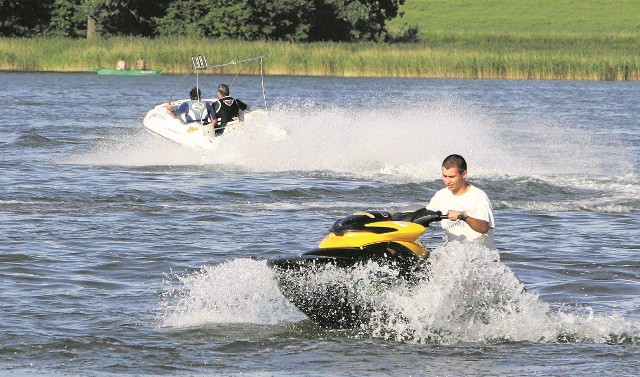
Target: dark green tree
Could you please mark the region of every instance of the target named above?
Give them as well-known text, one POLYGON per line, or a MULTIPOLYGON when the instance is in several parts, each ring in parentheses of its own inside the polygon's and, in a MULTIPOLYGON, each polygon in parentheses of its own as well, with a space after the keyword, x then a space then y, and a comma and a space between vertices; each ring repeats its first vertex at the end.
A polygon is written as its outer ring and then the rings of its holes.
POLYGON ((165 14, 167 7, 173 2, 170 0, 114 0, 110 2, 118 5, 105 9, 103 8, 99 11, 102 12, 102 25, 109 35, 114 35, 155 36, 155 31, 156 25, 154 19, 165 14), (109 9, 114 10, 110 14, 109 9))
POLYGON ((220 0, 216 1, 194 0, 177 0, 172 2, 168 8, 165 16, 156 19, 158 35, 183 35, 197 37, 228 38, 232 39, 253 40, 267 39, 276 40, 303 41, 307 39, 307 32, 310 26, 309 21, 313 7, 305 0, 220 0))
POLYGON ((55 4, 52 13, 50 28, 51 28, 50 34, 54 36, 76 38, 86 36, 87 23, 87 16, 81 9, 81 2, 78 0, 55 0, 55 4))
POLYGON ((309 33, 309 41, 380 41, 386 33, 386 21, 393 19, 398 15, 398 9, 406 0, 314 0, 315 14, 309 33))
MULTIPOLYGON (((41 27, 41 32, 48 29, 52 35, 75 38, 90 37, 95 33, 102 36, 125 35, 145 36, 168 35, 181 35, 193 37, 222 38, 249 40, 323 41, 379 41, 385 38, 386 22, 398 15, 398 9, 406 0, 184 0, 28 0, 23 3, 33 3, 34 8, 50 11, 51 22, 28 20, 47 27, 41 27)), ((5 26, 2 32, 18 35, 29 30, 26 19, 29 9, 16 0, 0 0, 0 10, 7 10, 7 20, 1 19, 0 27, 5 26)), ((49 13, 45 12, 39 17, 46 20, 49 13)))
POLYGON ((77 38, 91 36, 93 31, 102 36, 124 35, 153 36, 155 32, 155 24, 152 20, 163 13, 171 0, 55 0, 51 22, 51 34, 59 36, 77 38))
POLYGON ((196 0, 174 0, 168 8, 165 16, 156 19, 158 35, 181 35, 201 37, 228 38, 250 40, 265 39, 299 41, 380 41, 386 33, 385 22, 398 16, 398 8, 406 0, 314 0, 310 1, 296 0, 223 0, 214 1, 196 0))
POLYGON ((206 25, 203 19, 215 2, 208 0, 173 0, 167 9, 164 16, 155 18, 154 21, 156 25, 156 34, 164 36, 176 36, 205 37, 212 26, 213 25, 206 25))
POLYGON ((225 38, 236 38, 248 40, 270 39, 277 40, 300 41, 306 40, 312 9, 307 0, 224 0, 220 3, 227 3, 229 7, 214 7, 204 19, 209 23, 217 23, 221 26, 212 30, 213 36, 225 38), (227 20, 221 24, 220 20, 227 20))
POLYGON ((0 0, 0 36, 5 37, 30 37, 45 34, 50 21, 51 11, 54 1, 52 0, 0 0))

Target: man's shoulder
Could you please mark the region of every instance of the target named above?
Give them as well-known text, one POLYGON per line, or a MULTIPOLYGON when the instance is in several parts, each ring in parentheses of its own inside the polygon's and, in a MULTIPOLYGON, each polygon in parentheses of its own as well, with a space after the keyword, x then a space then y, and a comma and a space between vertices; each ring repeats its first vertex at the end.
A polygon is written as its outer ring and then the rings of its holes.
POLYGON ((452 197, 453 195, 449 189, 445 187, 439 190, 434 194, 433 198, 439 199, 447 197, 452 197))
POLYGON ((478 187, 474 185, 470 185, 469 193, 473 194, 474 195, 478 195, 487 196, 486 192, 478 187))
POLYGON ((219 100, 220 102, 225 104, 227 106, 232 106, 234 101, 236 101, 235 97, 227 96, 219 100))
POLYGON ((477 201, 483 201, 490 204, 491 202, 488 196, 485 191, 477 187, 472 185, 470 189, 467 194, 468 194, 470 199, 477 201))

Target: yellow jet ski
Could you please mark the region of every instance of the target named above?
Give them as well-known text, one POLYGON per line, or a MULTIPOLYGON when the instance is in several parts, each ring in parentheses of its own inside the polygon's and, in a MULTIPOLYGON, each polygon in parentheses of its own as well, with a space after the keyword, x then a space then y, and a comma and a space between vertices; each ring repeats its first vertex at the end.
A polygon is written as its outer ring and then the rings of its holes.
POLYGON ((336 221, 329 229, 330 233, 320 242, 319 247, 294 257, 269 260, 267 264, 274 269, 279 288, 285 297, 317 324, 325 328, 351 328, 368 321, 371 308, 361 304, 351 291, 353 287, 341 281, 335 281, 328 284, 314 284, 318 275, 324 273, 329 269, 342 269, 349 270, 372 261, 395 272, 394 276, 385 275, 385 282, 371 282, 377 286, 386 286, 400 280, 408 283, 413 279, 415 271, 424 268, 430 251, 417 239, 429 228, 430 223, 441 220, 447 216, 439 212, 434 212, 423 207, 417 210, 406 210, 394 214, 384 211, 360 211, 336 221))

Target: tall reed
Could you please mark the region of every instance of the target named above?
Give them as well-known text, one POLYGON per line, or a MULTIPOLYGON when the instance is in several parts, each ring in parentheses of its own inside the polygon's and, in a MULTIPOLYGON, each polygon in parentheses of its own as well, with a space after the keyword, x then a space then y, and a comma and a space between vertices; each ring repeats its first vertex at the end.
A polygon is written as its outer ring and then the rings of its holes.
MULTIPOLYGON (((640 60, 637 53, 640 49, 640 36, 580 36, 572 35, 556 36, 432 33, 420 44, 351 43, 294 43, 263 41, 251 42, 227 40, 176 38, 153 39, 128 37, 88 40, 77 40, 42 38, 26 39, 0 39, 0 70, 15 71, 38 71, 87 72, 98 66, 114 67, 117 60, 122 56, 130 65, 143 56, 148 67, 162 69, 165 74, 182 74, 192 71, 190 56, 199 54, 207 57, 210 65, 261 55, 265 56, 265 74, 352 77, 358 76, 379 77, 397 77, 543 79, 598 80, 638 80, 640 60)), ((235 67, 206 71, 212 73, 234 73, 235 67)), ((245 74, 258 74, 258 66, 252 66, 245 74)))

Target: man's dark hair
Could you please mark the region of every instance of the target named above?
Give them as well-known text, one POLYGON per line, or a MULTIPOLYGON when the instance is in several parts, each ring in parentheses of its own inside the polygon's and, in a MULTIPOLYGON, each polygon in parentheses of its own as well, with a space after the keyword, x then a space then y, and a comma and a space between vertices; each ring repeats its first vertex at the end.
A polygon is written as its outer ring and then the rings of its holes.
POLYGON ((460 174, 467 170, 467 164, 464 158, 461 156, 457 154, 451 154, 445 158, 442 164, 443 168, 449 169, 454 166, 458 168, 460 174))
POLYGON ((191 89, 190 94, 190 99, 193 100, 199 100, 201 97, 201 92, 199 88, 195 87, 191 89))
POLYGON ((226 84, 220 84, 218 87, 218 92, 222 94, 224 97, 229 96, 230 92, 230 89, 228 85, 226 84))

